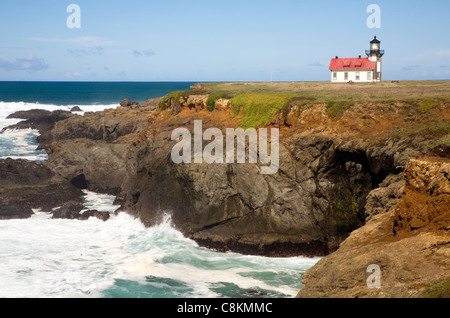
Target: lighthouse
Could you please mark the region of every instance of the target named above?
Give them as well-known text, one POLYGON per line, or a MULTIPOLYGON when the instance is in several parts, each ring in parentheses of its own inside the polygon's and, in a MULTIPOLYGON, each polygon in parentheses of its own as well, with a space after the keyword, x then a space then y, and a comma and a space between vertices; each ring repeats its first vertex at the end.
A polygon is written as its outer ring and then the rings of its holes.
POLYGON ((374 74, 374 80, 377 81, 381 81, 382 77, 382 58, 384 54, 384 50, 381 50, 381 43, 375 36, 373 40, 370 43, 370 50, 366 50, 366 55, 368 56, 369 60, 376 63, 376 66, 374 74))
POLYGON ((381 82, 382 76, 382 58, 384 54, 384 50, 381 50, 381 42, 375 37, 370 43, 370 50, 366 50, 367 59, 360 56, 357 58, 340 58, 337 56, 331 60, 329 69, 331 72, 331 82, 337 83, 352 82, 381 82))

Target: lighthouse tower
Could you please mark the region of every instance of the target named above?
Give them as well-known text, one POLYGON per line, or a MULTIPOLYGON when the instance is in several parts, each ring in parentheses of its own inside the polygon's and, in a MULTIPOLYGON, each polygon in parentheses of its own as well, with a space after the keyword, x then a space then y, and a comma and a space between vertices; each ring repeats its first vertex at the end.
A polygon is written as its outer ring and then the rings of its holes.
POLYGON ((370 43, 370 50, 366 50, 366 54, 371 62, 376 62, 376 66, 374 76, 374 81, 381 81, 382 77, 382 58, 385 52, 384 50, 381 50, 381 43, 375 36, 373 40, 370 43))

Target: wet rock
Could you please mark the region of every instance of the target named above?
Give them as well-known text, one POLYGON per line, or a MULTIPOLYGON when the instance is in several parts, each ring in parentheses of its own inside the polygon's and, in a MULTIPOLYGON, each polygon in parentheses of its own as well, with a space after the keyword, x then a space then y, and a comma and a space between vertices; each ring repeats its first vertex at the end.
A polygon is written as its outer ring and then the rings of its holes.
POLYGON ((75 116, 70 112, 61 110, 57 110, 52 112, 45 110, 37 109, 26 111, 19 111, 12 114, 7 117, 8 118, 24 119, 25 120, 13 125, 12 125, 4 129, 27 129, 29 128, 39 130, 40 133, 44 133, 52 129, 56 122, 75 116))
POLYGON ((80 213, 83 209, 84 207, 82 203, 78 202, 65 202, 63 206, 57 209, 52 212, 52 218, 55 219, 79 219, 80 215, 80 213))
POLYGON ((85 209, 82 203, 78 202, 66 202, 63 206, 57 209, 52 212, 52 219, 54 219, 87 220, 92 217, 98 218, 99 220, 106 221, 110 218, 110 214, 107 212, 100 212, 96 210, 81 211, 85 209))
POLYGON ((57 175, 53 172, 43 163, 34 162, 26 160, 18 160, 6 159, 0 161, 0 218, 29 218, 33 213, 33 209, 49 212, 55 207, 62 206, 64 202, 71 201, 81 201, 83 193, 75 187, 67 180, 57 175))
POLYGON ((75 106, 73 107, 72 107, 70 111, 73 112, 82 112, 83 111, 79 106, 75 106))
POLYGON ((99 220, 106 221, 110 218, 110 213, 106 212, 100 212, 96 210, 89 210, 87 211, 82 213, 78 219, 82 220, 86 220, 92 217, 98 218, 99 220))
POLYGON ((3 198, 0 207, 0 220, 22 219, 26 219, 31 217, 34 213, 30 206, 27 204, 14 199, 6 202, 3 198))

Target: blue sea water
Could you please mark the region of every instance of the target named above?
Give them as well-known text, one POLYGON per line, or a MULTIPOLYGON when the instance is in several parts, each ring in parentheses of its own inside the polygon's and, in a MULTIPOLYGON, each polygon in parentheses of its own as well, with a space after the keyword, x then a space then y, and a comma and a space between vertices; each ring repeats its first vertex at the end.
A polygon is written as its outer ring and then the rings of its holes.
POLYGON ((120 103, 123 99, 135 100, 139 102, 143 102, 151 98, 155 98, 164 96, 170 92, 180 90, 188 90, 193 83, 187 82, 0 82, 0 101, 5 102, 18 102, 61 105, 106 105, 120 103))
MULTIPOLYGON (((169 214, 160 225, 146 229, 141 222, 124 213, 115 216, 114 197, 97 193, 85 191, 85 204, 87 208, 111 213, 111 217, 106 223, 91 217, 88 221, 66 220, 52 220, 49 214, 37 210, 31 219, 0 221, 0 297, 89 298, 240 298, 261 297, 282 298, 295 296, 301 287, 300 279, 303 273, 317 262, 319 258, 270 258, 244 255, 233 253, 220 253, 200 247, 194 242, 186 238, 172 226, 169 214)), ((76 105, 82 108, 81 116, 86 111, 97 111, 117 107, 124 98, 141 102, 151 98, 163 96, 172 91, 189 89, 191 83, 102 83, 0 82, 0 131, 19 120, 5 118, 17 110, 42 109, 52 110, 61 109, 69 110, 76 105)), ((24 159, 42 161, 48 159, 44 152, 36 150, 38 131, 28 130, 7 130, 0 134, 0 158, 24 159)))

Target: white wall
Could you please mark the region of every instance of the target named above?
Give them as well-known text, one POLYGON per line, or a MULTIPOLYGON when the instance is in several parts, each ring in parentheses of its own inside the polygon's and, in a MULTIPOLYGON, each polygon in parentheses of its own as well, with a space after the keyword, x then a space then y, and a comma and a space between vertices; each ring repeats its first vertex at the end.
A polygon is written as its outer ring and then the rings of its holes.
POLYGON ((339 70, 339 71, 331 71, 331 82, 334 82, 339 83, 352 81, 355 82, 373 82, 374 76, 374 71, 363 70, 359 70, 357 71, 353 70, 343 71, 339 70), (368 79, 368 73, 369 71, 372 75, 371 79, 368 79), (360 76, 359 80, 355 79, 358 72, 360 76), (334 72, 336 72, 337 77, 335 81, 334 76, 333 77, 334 72), (345 79, 345 73, 348 73, 348 79, 345 79))

